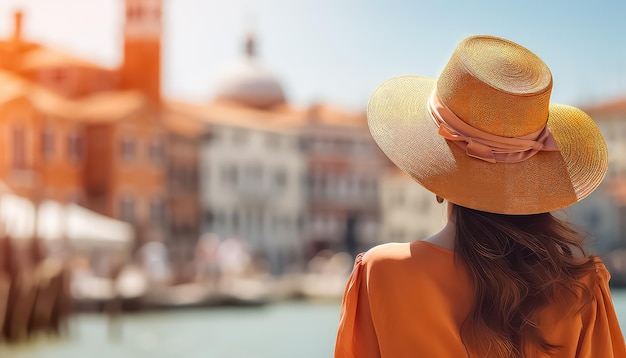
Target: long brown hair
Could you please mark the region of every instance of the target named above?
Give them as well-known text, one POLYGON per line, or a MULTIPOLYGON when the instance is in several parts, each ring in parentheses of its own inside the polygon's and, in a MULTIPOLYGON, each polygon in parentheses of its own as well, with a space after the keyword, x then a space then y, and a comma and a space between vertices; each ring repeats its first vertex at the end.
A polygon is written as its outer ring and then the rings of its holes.
POLYGON ((475 303, 462 328, 462 338, 468 350, 481 356, 512 357, 523 357, 526 347, 535 347, 545 353, 553 353, 558 350, 559 346, 546 340, 541 334, 536 317, 541 309, 555 302, 581 302, 591 298, 590 290, 579 279, 595 270, 594 258, 583 253, 583 236, 571 225, 549 213, 526 215, 509 215, 488 213, 452 204, 451 218, 456 224, 455 256, 465 265, 474 289, 475 303), (583 255, 573 254, 578 249, 583 255))

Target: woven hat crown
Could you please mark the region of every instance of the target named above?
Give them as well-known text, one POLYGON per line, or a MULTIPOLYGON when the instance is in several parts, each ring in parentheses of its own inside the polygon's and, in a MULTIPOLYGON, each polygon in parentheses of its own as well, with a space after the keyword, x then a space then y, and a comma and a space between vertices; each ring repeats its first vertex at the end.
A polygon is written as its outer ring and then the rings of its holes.
POLYGON ((545 126, 548 119, 549 103, 552 86, 552 77, 548 66, 537 56, 529 50, 513 42, 500 38, 485 36, 474 36, 466 39, 459 43, 437 81, 437 92, 443 103, 462 120, 473 127, 491 134, 507 137, 523 136, 536 131, 545 126))

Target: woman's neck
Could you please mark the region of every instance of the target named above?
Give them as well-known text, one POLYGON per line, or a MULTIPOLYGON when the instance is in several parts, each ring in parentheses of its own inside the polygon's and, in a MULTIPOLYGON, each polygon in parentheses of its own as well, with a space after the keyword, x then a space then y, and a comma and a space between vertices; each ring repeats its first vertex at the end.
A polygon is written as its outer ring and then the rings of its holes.
POLYGON ((440 247, 445 248, 450 250, 454 250, 455 243, 456 237, 456 228, 455 224, 449 214, 448 216, 448 220, 446 224, 441 231, 434 235, 424 240, 440 247))

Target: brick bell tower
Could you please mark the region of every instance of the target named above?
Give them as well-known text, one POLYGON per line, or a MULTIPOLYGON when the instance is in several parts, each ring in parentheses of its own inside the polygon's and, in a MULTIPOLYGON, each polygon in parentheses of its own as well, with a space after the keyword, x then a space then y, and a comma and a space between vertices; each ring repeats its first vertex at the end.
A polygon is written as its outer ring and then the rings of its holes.
POLYGON ((162 24, 162 0, 125 0, 124 47, 124 54, 121 71, 121 86, 125 89, 136 89, 142 91, 152 100, 159 102, 161 98, 161 46, 162 24))

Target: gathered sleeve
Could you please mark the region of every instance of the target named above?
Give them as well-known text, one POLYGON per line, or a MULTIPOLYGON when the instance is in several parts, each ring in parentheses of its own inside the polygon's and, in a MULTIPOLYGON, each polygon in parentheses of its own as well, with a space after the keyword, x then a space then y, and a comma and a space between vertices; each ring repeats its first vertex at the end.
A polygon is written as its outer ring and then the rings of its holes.
POLYGON ((593 300, 589 303, 589 307, 582 311, 582 327, 579 339, 578 353, 575 357, 584 358, 593 358, 597 357, 610 358, 626 358, 626 347, 624 337, 620 329, 612 301, 608 284, 610 277, 609 273, 601 261, 597 258, 597 280, 593 284, 592 288, 593 300))
POLYGON ((367 266, 364 261, 363 254, 359 254, 356 259, 353 270, 345 289, 342 301, 340 320, 336 342, 334 356, 336 358, 379 358, 380 356, 377 337, 372 319, 370 303, 368 298, 367 281, 367 266))

